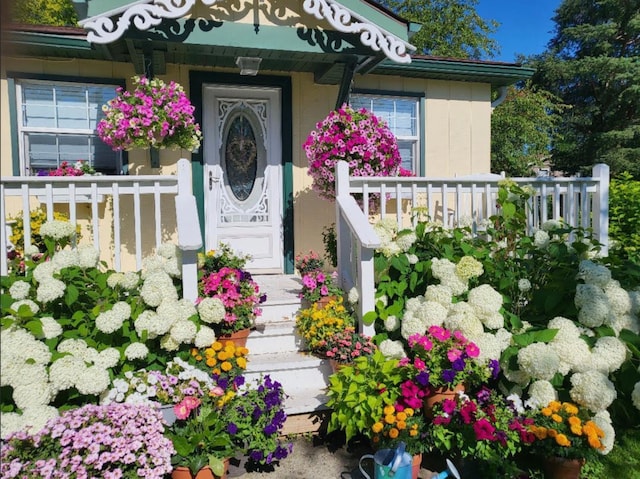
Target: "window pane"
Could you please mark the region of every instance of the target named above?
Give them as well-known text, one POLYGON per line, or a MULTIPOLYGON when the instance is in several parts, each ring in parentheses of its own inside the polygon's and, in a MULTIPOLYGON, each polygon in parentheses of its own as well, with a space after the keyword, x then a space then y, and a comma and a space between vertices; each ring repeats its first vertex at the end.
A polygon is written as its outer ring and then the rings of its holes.
POLYGON ((34 127, 52 127, 55 123, 55 111, 53 93, 51 88, 44 90, 38 87, 25 85, 23 88, 23 126, 34 127))
POLYGON ((389 97, 370 95, 352 95, 351 100, 351 106, 355 109, 366 108, 380 118, 385 121, 396 137, 402 160, 402 167, 417 173, 419 169, 417 160, 418 156, 420 138, 418 124, 418 100, 414 98, 403 97, 389 97))
POLYGON ((105 174, 118 174, 122 168, 122 152, 114 152, 97 137, 95 130, 98 122, 104 117, 102 106, 115 96, 117 86, 92 84, 74 84, 65 82, 26 80, 19 81, 22 119, 20 127, 25 164, 29 165, 30 173, 34 174, 39 169, 47 169, 57 168, 62 161, 73 163, 79 160, 86 160, 98 171, 105 174))

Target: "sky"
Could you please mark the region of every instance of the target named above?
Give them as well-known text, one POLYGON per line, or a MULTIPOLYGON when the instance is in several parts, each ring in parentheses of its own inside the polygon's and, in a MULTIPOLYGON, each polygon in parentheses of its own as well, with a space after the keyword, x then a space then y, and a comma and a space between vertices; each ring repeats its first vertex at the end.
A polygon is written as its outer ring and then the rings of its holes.
POLYGON ((476 9, 477 13, 485 20, 493 19, 500 23, 497 32, 491 36, 500 46, 501 52, 490 60, 509 62, 514 62, 518 54, 530 55, 542 53, 546 48, 547 42, 551 39, 555 23, 550 19, 555 15, 555 10, 560 4, 562 0, 479 0, 476 9))

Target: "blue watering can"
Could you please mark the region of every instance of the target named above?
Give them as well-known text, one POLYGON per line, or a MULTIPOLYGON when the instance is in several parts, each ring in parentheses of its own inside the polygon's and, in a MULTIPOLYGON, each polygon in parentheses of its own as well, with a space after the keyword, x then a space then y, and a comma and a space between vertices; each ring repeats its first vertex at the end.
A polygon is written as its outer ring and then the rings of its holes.
POLYGON ((378 451, 373 455, 368 454, 361 457, 359 464, 360 473, 367 479, 372 479, 364 470, 362 466, 362 461, 366 459, 373 459, 374 463, 374 479, 412 479, 412 456, 405 451, 406 445, 402 441, 396 449, 383 449, 378 451))
POLYGON ((432 479, 445 479, 451 476, 457 479, 461 479, 460 475, 453 463, 448 459, 446 459, 447 469, 444 471, 439 473, 432 477, 432 479))

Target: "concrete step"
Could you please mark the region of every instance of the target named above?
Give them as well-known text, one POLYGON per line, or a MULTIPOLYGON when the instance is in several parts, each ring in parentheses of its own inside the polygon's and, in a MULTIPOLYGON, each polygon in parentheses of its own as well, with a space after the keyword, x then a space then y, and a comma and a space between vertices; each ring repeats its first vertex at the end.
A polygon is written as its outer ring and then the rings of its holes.
POLYGON ((304 352, 283 352, 257 355, 250 353, 248 366, 244 376, 248 382, 258 378, 262 375, 269 375, 272 379, 281 383, 288 397, 285 404, 285 411, 289 414, 300 414, 325 409, 324 404, 327 400, 326 390, 331 369, 328 360, 321 359, 304 352))
POLYGON ((301 300, 298 296, 302 288, 300 276, 292 275, 254 275, 253 278, 260 287, 260 292, 267 295, 266 301, 261 305, 262 311, 262 315, 257 319, 257 323, 278 322, 284 320, 294 320, 297 312, 301 306, 301 300))
POLYGON ((295 328, 295 321, 290 320, 275 322, 257 323, 255 327, 250 333, 246 345, 252 356, 272 353, 293 352, 299 351, 304 349, 304 340, 298 334, 295 328))

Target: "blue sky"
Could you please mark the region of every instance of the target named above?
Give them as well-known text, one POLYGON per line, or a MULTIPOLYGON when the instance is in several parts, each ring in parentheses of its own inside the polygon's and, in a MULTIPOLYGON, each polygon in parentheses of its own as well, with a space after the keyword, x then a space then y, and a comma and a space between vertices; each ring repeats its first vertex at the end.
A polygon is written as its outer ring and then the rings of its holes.
POLYGON ((491 60, 497 61, 514 62, 517 54, 521 53, 527 55, 542 53, 546 49, 546 45, 552 36, 554 25, 551 19, 562 0, 479 0, 476 10, 480 16, 486 20, 493 19, 500 23, 498 30, 492 37, 497 41, 501 48, 501 53, 491 60))

